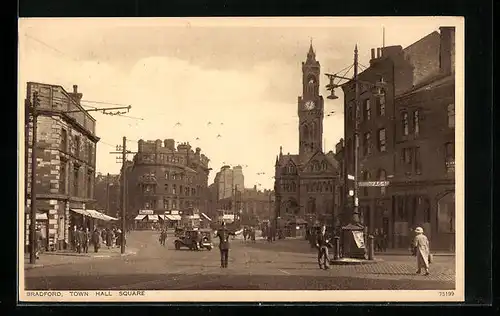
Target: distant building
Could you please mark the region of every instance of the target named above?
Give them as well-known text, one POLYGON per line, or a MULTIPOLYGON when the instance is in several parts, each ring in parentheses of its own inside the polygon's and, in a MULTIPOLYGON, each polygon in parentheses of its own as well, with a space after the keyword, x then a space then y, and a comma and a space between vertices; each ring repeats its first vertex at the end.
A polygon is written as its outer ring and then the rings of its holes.
POLYGON ((207 213, 209 209, 208 175, 210 170, 208 166, 209 160, 205 155, 201 153, 201 148, 196 148, 194 152, 188 142, 179 144, 176 149, 174 139, 168 139, 163 142, 161 140, 151 141, 138 140, 138 152, 127 166, 127 185, 125 189, 127 193, 127 216, 129 220, 140 215, 140 210, 153 210, 151 218, 160 220, 172 220, 170 216, 165 217, 165 211, 180 211, 195 208, 201 213, 207 213))
MULTIPOLYGON (((455 80, 454 75, 454 27, 442 27, 439 32, 432 33, 404 49, 400 46, 394 46, 372 49, 370 67, 358 75, 359 79, 374 83, 382 77, 388 84, 385 89, 362 89, 360 107, 360 138, 359 161, 361 181, 389 180, 391 184, 387 187, 360 188, 359 195, 361 218, 370 233, 381 230, 387 234, 390 247, 407 248, 416 226, 422 226, 434 249, 454 249, 455 180, 454 165, 455 154, 454 149, 455 80)), ((346 176, 354 174, 353 146, 354 134, 354 107, 355 93, 353 83, 344 84, 345 137, 338 145, 336 156, 344 169, 342 183, 343 207, 352 208, 352 199, 347 198, 353 183, 346 176)))
POLYGON ((337 200, 339 175, 338 164, 332 151, 328 152, 323 152, 323 134, 324 102, 323 97, 319 94, 320 70, 320 64, 316 59, 315 53, 311 44, 305 63, 302 63, 302 77, 303 93, 298 98, 297 110, 299 119, 298 132, 299 130, 299 154, 283 154, 282 149, 276 159, 275 168, 276 217, 281 218, 284 223, 288 222, 293 229, 298 224, 321 222, 330 226, 335 225, 339 213, 339 209, 337 200))
POLYGON ((242 192, 244 189, 244 177, 241 165, 233 168, 225 164, 221 169, 215 176, 214 182, 217 187, 217 199, 220 200, 229 198, 234 196, 236 191, 242 192))
MULTIPOLYGON (((94 201, 95 156, 97 143, 99 139, 95 134, 95 119, 79 104, 83 94, 78 92, 77 85, 73 86, 73 93, 69 93, 61 86, 41 83, 27 82, 27 99, 32 101, 33 92, 38 91, 40 102, 38 109, 37 136, 36 197, 37 223, 41 225, 47 242, 46 247, 53 249, 65 249, 69 247, 71 238, 70 233, 70 227, 74 225, 85 225, 80 216, 69 209, 85 209, 87 205, 94 201)), ((26 173, 25 183, 27 191, 25 208, 26 224, 26 244, 28 244, 31 200, 31 140, 27 144, 25 159, 26 173)), ((28 139, 32 139, 32 123, 29 123, 26 135, 28 139)))
POLYGON ((121 216, 119 212, 121 208, 120 181, 120 174, 104 174, 98 173, 95 179, 95 200, 94 208, 100 211, 105 214, 117 218, 121 216))

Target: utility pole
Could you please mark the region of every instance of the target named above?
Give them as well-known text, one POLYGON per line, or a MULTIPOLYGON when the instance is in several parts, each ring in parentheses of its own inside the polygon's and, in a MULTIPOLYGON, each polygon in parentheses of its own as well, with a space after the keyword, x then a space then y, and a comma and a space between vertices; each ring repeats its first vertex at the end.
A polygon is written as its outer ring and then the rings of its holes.
POLYGON ((121 160, 122 165, 121 180, 122 180, 121 187, 121 226, 122 234, 121 253, 124 254, 125 252, 125 241, 126 219, 126 215, 127 195, 126 190, 127 192, 126 168, 127 154, 135 153, 126 149, 126 144, 127 140, 124 135, 122 145, 116 145, 116 152, 110 152, 110 154, 121 154, 121 160))
POLYGON ((356 44, 354 54, 354 78, 353 78, 355 85, 355 111, 354 115, 355 119, 354 136, 354 205, 353 209, 352 220, 354 224, 358 224, 360 222, 359 213, 358 185, 359 177, 358 173, 359 165, 359 113, 360 93, 358 77, 358 49, 356 44))
POLYGON ((34 91, 33 94, 33 99, 31 104, 32 124, 33 124, 32 131, 31 170, 31 192, 30 227, 30 263, 35 265, 36 261, 36 249, 37 245, 36 228, 36 185, 37 153, 36 149, 37 143, 37 108, 39 104, 38 92, 34 91))
POLYGON ((126 156, 127 152, 126 147, 126 138, 124 135, 123 139, 122 150, 122 173, 123 177, 122 196, 122 210, 121 214, 122 226, 121 247, 121 253, 124 254, 125 252, 125 238, 126 220, 125 216, 126 212, 126 156))

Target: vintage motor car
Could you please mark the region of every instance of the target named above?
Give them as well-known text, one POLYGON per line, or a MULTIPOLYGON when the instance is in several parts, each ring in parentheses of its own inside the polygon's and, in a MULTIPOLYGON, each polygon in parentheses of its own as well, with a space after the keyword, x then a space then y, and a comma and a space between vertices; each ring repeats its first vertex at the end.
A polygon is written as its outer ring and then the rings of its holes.
POLYGON ((205 229, 200 230, 196 229, 191 229, 185 231, 184 235, 176 238, 174 242, 175 248, 176 250, 180 250, 181 248, 185 247, 191 250, 199 250, 203 249, 212 250, 213 246, 211 239, 211 234, 212 234, 211 230, 205 229))

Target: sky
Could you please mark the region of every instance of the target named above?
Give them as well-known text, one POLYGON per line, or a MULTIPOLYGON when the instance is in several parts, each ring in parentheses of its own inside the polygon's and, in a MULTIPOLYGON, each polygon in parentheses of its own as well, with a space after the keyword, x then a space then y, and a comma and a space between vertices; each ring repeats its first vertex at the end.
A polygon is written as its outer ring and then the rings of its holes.
POLYGON ((361 68, 368 66, 371 48, 382 47, 385 27, 385 46, 400 45, 405 47, 445 25, 447 20, 430 18, 368 18, 362 19, 342 18, 206 19, 194 18, 130 19, 19 19, 19 107, 23 104, 26 93, 26 82, 31 81, 60 85, 70 93, 74 84, 83 95, 82 104, 88 106, 112 106, 94 101, 133 106, 127 116, 110 116, 95 112, 90 113, 96 120, 96 134, 100 139, 97 149, 97 172, 117 174, 120 167, 111 151, 127 137, 129 150, 136 151, 138 139, 150 140, 174 138, 178 142, 188 142, 194 147, 199 147, 210 160, 209 185, 222 165, 242 165, 245 178, 245 187, 273 188, 274 163, 281 145, 284 153, 298 153, 298 131, 297 98, 302 92, 301 62, 305 61, 311 40, 321 67, 320 85, 325 101, 325 112, 335 111, 334 116, 324 117, 324 151, 332 150, 343 135, 342 91, 337 91, 338 100, 327 100, 325 72, 336 73, 352 64, 354 45, 358 45, 361 68))

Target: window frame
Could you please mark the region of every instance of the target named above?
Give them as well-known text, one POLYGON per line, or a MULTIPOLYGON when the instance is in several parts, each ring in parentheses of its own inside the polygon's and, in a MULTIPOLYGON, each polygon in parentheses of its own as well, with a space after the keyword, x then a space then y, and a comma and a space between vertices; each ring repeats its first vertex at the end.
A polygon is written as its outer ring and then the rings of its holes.
POLYGON ((409 134, 409 116, 407 111, 403 111, 401 115, 402 131, 403 136, 408 136, 409 134))
POLYGON ((387 141, 386 128, 380 128, 377 133, 378 139, 377 138, 378 144, 378 148, 379 152, 386 152, 387 150, 387 141), (381 136, 383 130, 383 140, 381 136))

